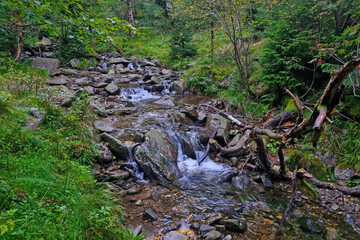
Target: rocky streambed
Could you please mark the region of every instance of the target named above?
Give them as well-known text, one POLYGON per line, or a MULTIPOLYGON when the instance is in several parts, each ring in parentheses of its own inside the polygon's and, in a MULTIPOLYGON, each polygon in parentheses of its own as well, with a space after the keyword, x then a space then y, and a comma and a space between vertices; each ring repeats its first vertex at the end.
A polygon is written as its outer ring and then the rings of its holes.
MULTIPOLYGON (((123 202, 126 225, 137 233, 143 232, 151 239, 262 239, 359 239, 360 227, 360 200, 332 190, 321 190, 317 201, 311 201, 307 195, 298 191, 297 205, 288 217, 282 232, 277 232, 280 221, 290 199, 292 190, 291 183, 281 182, 272 182, 266 175, 250 170, 242 169, 242 163, 246 161, 246 157, 233 157, 226 159, 211 154, 199 165, 197 160, 203 155, 209 137, 213 130, 217 130, 216 138, 221 142, 235 143, 242 134, 231 125, 229 120, 218 114, 205 109, 201 104, 208 103, 221 108, 223 103, 208 98, 202 95, 194 95, 184 92, 183 82, 179 79, 179 73, 160 66, 154 61, 125 58, 116 53, 103 55, 97 66, 82 72, 71 67, 58 69, 58 63, 53 59, 37 58, 34 63, 39 67, 50 67, 56 76, 49 81, 49 91, 53 94, 55 102, 65 108, 70 107, 82 93, 86 93, 92 97, 90 106, 98 116, 93 126, 98 130, 97 144, 99 149, 99 156, 93 171, 97 179, 105 183, 123 202)), ((76 58, 70 62, 75 68, 76 58)))

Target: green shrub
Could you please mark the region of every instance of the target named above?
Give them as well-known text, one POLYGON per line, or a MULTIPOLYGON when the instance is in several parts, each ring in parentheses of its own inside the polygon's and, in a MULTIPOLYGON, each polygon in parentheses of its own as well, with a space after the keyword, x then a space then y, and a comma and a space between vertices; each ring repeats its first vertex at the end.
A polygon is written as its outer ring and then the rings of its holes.
POLYGON ((186 26, 185 22, 180 21, 176 23, 176 27, 174 29, 171 34, 171 57, 174 59, 179 59, 188 57, 192 57, 196 55, 196 50, 195 46, 192 42, 192 32, 190 28, 186 26))

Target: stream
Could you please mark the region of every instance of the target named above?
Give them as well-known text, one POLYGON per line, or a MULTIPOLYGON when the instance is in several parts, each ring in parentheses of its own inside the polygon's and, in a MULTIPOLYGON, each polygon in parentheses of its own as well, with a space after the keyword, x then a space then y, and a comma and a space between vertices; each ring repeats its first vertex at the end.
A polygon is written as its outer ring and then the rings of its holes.
MULTIPOLYGON (((203 136, 210 133, 204 119, 200 117, 203 113, 199 104, 217 101, 200 94, 196 95, 184 92, 178 72, 160 66, 148 60, 126 59, 115 53, 105 55, 96 67, 84 72, 66 68, 55 79, 66 79, 67 84, 50 84, 56 94, 55 101, 63 106, 68 107, 65 103, 80 91, 89 94, 92 98, 91 106, 99 117, 94 124, 99 134, 97 143, 100 149, 100 157, 93 171, 98 181, 105 181, 110 190, 120 197, 124 210, 124 224, 131 229, 140 229, 150 239, 161 239, 172 231, 177 231, 191 239, 342 239, 360 239, 360 203, 358 199, 328 190, 322 190, 318 201, 311 201, 305 193, 298 191, 297 205, 289 215, 281 233, 276 233, 283 214, 291 198, 292 185, 286 182, 267 182, 266 177, 257 172, 238 169, 238 163, 247 159, 235 159, 224 161, 211 154, 199 165, 197 161, 205 151, 203 136), (104 134, 119 140, 118 146, 127 148, 127 152, 112 149, 109 141, 100 141, 105 139, 104 134)), ((167 239, 187 239, 172 237, 167 239)))

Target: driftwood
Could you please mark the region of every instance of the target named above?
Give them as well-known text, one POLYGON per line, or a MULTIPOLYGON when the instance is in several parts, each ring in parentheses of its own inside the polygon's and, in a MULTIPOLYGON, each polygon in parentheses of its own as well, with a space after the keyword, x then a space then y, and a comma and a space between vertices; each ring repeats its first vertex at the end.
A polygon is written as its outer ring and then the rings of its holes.
POLYGON ((281 221, 279 225, 278 230, 281 230, 282 227, 285 222, 287 217, 290 213, 292 209, 296 204, 297 198, 297 170, 295 170, 293 174, 293 184, 292 198, 291 198, 289 203, 286 209, 283 214, 281 221))
POLYGON ((285 111, 279 115, 275 116, 272 120, 265 123, 264 126, 266 128, 270 127, 271 128, 275 128, 279 126, 285 122, 286 122, 294 118, 294 113, 289 111, 285 111))
POLYGON ((202 161, 206 158, 209 153, 210 149, 210 142, 213 138, 214 139, 215 136, 217 132, 215 129, 210 136, 206 149, 204 153, 200 159, 198 161, 198 165, 200 165, 202 161))
POLYGON ((203 104, 201 105, 212 109, 221 115, 227 118, 232 122, 237 125, 241 127, 243 127, 246 125, 228 113, 221 110, 213 106, 207 104, 203 104))
POLYGON ((248 151, 247 148, 247 144, 251 137, 250 135, 252 131, 250 130, 246 130, 241 139, 237 142, 235 146, 231 147, 223 147, 214 139, 209 140, 210 145, 214 146, 216 149, 220 151, 221 155, 229 157, 235 156, 246 155, 248 151))

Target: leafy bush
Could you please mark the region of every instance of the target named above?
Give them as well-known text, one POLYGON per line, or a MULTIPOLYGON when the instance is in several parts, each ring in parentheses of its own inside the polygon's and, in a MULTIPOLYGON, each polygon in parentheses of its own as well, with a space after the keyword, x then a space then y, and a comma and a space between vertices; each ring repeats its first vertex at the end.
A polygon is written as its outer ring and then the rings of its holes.
POLYGON ((185 22, 184 22, 180 20, 174 24, 177 24, 171 34, 171 57, 174 59, 179 59, 188 57, 192 57, 196 55, 196 50, 195 46, 192 42, 192 32, 190 28, 191 27, 186 26, 185 22))

